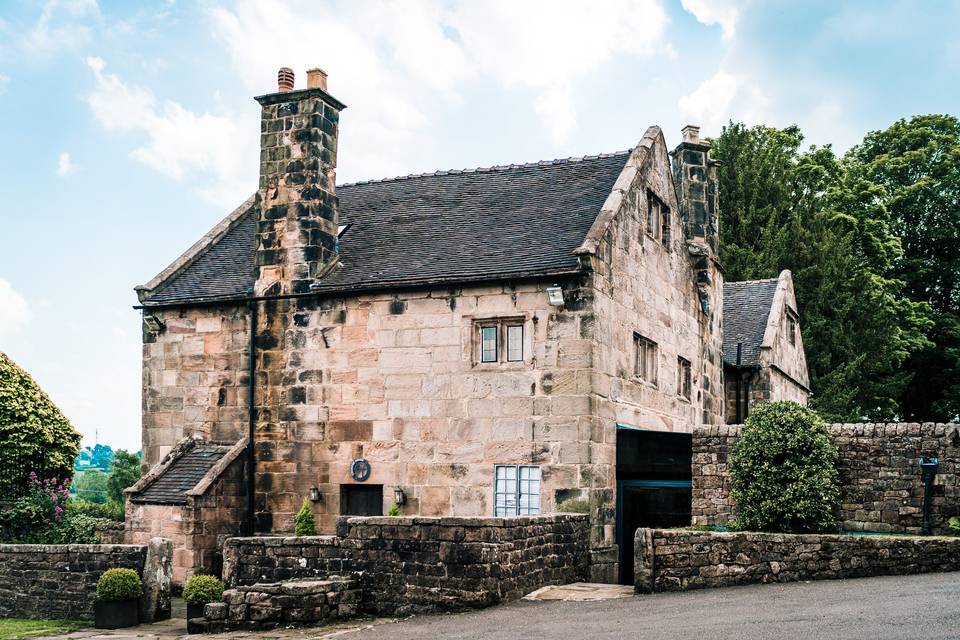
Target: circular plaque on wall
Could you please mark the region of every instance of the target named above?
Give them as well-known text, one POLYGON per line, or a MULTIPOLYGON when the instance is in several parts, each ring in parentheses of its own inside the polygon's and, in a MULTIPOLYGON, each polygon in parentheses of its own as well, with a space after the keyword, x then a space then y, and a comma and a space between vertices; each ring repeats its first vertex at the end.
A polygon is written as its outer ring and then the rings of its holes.
POLYGON ((371 471, 371 465, 365 458, 358 458, 353 461, 350 468, 351 477, 356 481, 363 482, 369 478, 371 471))

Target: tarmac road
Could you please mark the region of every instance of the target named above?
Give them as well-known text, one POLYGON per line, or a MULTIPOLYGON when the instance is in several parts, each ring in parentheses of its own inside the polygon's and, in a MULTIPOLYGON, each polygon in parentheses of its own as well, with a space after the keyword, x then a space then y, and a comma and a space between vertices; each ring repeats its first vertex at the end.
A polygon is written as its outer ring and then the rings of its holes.
POLYGON ((932 640, 960 638, 960 573, 934 574, 740 587, 654 595, 593 602, 536 602, 522 601, 471 613, 434 616, 419 616, 393 623, 379 624, 337 637, 368 640, 483 639, 555 640, 589 638, 696 640, 733 639, 743 640, 860 639, 893 639, 932 640))

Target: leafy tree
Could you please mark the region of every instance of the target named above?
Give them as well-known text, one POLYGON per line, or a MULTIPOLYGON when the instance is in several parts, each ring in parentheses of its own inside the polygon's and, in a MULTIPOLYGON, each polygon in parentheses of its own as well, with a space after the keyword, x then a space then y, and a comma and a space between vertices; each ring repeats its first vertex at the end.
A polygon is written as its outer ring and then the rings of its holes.
POLYGON ((93 468, 92 470, 77 472, 71 485, 71 491, 78 498, 82 500, 100 504, 106 503, 109 497, 108 486, 108 474, 93 468))
POLYGON ((27 483, 26 474, 32 470, 37 472, 41 478, 69 479, 72 475, 74 461, 79 451, 80 435, 56 406, 29 375, 19 367, 4 353, 0 351, 0 473, 7 474, 17 470, 23 470, 23 478, 13 478, 10 484, 2 487, 11 497, 26 491, 27 483))
POLYGON ((839 476, 836 467, 838 450, 825 423, 815 412, 794 402, 758 403, 747 419, 735 444, 730 465, 732 494, 737 503, 736 527, 745 530, 799 533, 829 529, 834 525, 836 512, 840 504, 839 476))
POLYGON ((124 500, 124 490, 137 482, 141 476, 141 463, 139 455, 130 453, 120 448, 114 454, 110 472, 107 481, 108 496, 111 501, 123 504, 124 500))
POLYGON ((113 456, 113 450, 109 445, 97 444, 93 447, 85 447, 80 453, 76 460, 75 467, 77 471, 94 468, 106 471, 109 470, 113 456))
POLYGON ((903 252, 893 264, 894 275, 904 282, 907 295, 915 301, 929 306, 934 325, 929 332, 930 341, 924 349, 912 353, 906 365, 911 376, 900 403, 900 412, 904 418, 918 420, 955 420, 960 418, 960 119, 950 115, 923 115, 899 120, 887 129, 869 133, 860 144, 850 150, 845 159, 853 176, 874 186, 875 201, 889 212, 894 229, 902 241, 903 252))
POLYGON ((926 345, 923 334, 926 324, 923 308, 899 294, 903 284, 891 275, 892 266, 902 253, 884 207, 877 202, 876 186, 851 174, 828 146, 801 150, 803 136, 795 125, 781 130, 763 126, 752 127, 731 123, 714 142, 714 156, 725 164, 720 174, 721 256, 729 281, 774 277, 784 268, 792 271, 799 306, 815 407, 831 420, 884 419, 894 417, 902 390, 910 379, 900 369, 908 355, 926 345))

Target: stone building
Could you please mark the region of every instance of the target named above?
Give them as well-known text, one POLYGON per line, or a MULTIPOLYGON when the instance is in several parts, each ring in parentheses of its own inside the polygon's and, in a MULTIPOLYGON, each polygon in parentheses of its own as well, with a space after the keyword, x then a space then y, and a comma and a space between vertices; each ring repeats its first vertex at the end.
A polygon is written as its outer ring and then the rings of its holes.
POLYGON ((806 405, 810 393, 809 380, 791 272, 784 269, 777 278, 724 284, 724 322, 723 353, 725 378, 726 422, 733 424, 742 423, 749 414, 750 407, 759 402, 789 399, 806 405))
MULTIPOLYGON (((127 528, 132 533, 166 527, 152 521, 179 519, 197 540, 177 551, 184 571, 208 566, 214 531, 197 531, 201 489, 213 490, 212 470, 234 469, 247 500, 245 513, 207 514, 229 532, 289 532, 303 500, 309 499, 322 532, 333 532, 337 516, 382 514, 395 505, 405 515, 511 516, 574 508, 590 513, 594 580, 616 580, 618 540, 631 540, 636 511, 622 512, 621 483, 661 475, 645 469, 638 439, 653 434, 689 434, 696 425, 724 423, 723 276, 717 260, 717 169, 696 127, 685 127, 682 142, 670 153, 660 128, 651 126, 632 149, 611 154, 336 185, 335 175, 341 103, 328 93, 323 72, 309 71, 307 89, 292 90, 292 73, 281 69, 281 91, 256 98, 262 106, 259 190, 153 280, 137 289, 143 314, 143 453, 146 466, 164 465, 129 493, 127 528), (167 477, 175 495, 162 492, 168 504, 157 504, 150 487, 167 477), (224 465, 217 459, 246 438, 245 454, 224 465), (193 447, 206 451, 202 459, 178 463, 193 447), (193 485, 203 470, 204 488, 193 485)), ((672 470, 689 479, 689 436, 679 450, 672 470)))

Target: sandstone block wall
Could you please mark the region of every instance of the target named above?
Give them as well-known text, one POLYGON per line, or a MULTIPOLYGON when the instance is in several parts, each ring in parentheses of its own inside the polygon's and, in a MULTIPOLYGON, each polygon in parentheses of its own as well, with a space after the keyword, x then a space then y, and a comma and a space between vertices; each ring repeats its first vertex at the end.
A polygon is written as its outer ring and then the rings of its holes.
POLYGON ((142 574, 147 552, 147 545, 0 545, 0 617, 92 620, 97 581, 103 572, 111 568, 130 568, 142 574))
POLYGON ((895 575, 960 570, 960 538, 845 535, 800 535, 745 533, 724 533, 682 530, 637 529, 635 550, 636 588, 638 593, 674 591, 748 584, 895 575))
POLYGON ((363 609, 368 612, 392 615, 482 607, 518 598, 542 586, 587 579, 589 556, 588 520, 585 515, 559 514, 512 518, 345 518, 339 523, 337 536, 231 538, 224 546, 224 580, 231 586, 358 573, 363 591, 363 609))
POLYGON ((189 620, 188 625, 190 632, 214 633, 231 630, 267 630, 289 625, 314 624, 352 617, 357 613, 361 598, 360 584, 355 578, 332 576, 324 580, 298 580, 279 583, 260 583, 249 586, 240 586, 224 591, 221 602, 207 604, 204 609, 204 620, 189 620))
POLYGON ((201 435, 206 441, 232 444, 247 433, 247 390, 248 312, 245 308, 224 306, 159 311, 155 313, 167 327, 160 333, 144 330, 143 357, 142 436, 143 464, 146 469, 153 467, 187 435, 201 435))
MULTIPOLYGON (((938 457, 941 465, 932 492, 931 509, 934 531, 944 531, 948 518, 960 514, 960 480, 957 463, 960 458, 960 426, 952 424, 917 423, 897 424, 833 424, 830 428, 839 449, 839 468, 842 502, 838 518, 844 530, 919 533, 922 522, 923 486, 917 459, 922 456, 938 457)), ((697 429, 693 436, 693 472, 692 519, 694 524, 713 525, 726 523, 735 516, 735 504, 730 495, 728 462, 739 432, 739 426, 731 425, 697 429)))

